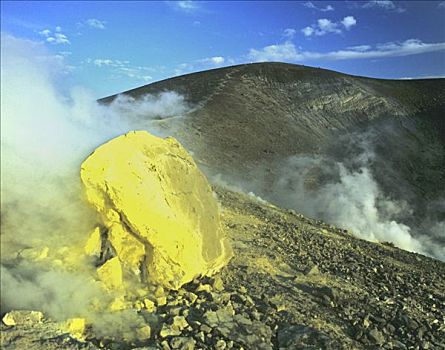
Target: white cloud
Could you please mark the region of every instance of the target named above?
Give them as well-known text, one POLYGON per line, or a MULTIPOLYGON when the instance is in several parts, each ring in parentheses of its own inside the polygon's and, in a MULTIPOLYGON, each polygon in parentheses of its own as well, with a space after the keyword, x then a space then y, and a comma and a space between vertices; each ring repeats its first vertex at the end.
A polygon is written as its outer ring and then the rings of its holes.
POLYGON ((106 22, 95 18, 89 18, 91 19, 87 19, 85 22, 86 25, 92 28, 101 29, 105 29, 106 27, 106 22))
POLYGON ((315 30, 314 28, 307 26, 309 27, 306 27, 301 30, 305 36, 312 36, 310 35, 314 34, 315 30))
POLYGON ((393 1, 385 0, 372 0, 374 1, 369 1, 364 4, 363 4, 362 8, 380 8, 389 11, 393 11, 395 12, 402 13, 406 11, 407 10, 403 8, 396 5, 393 1))
POLYGON ((49 29, 45 29, 37 33, 44 37, 45 37, 46 42, 54 44, 70 44, 70 42, 68 38, 65 34, 61 33, 61 27, 57 26, 54 33, 50 30, 49 29))
POLYGON ((440 8, 445 9, 445 1, 441 1, 438 5, 437 7, 440 8))
POLYGON ((96 59, 93 61, 94 65, 95 65, 99 67, 104 66, 112 66, 114 63, 114 61, 109 59, 96 59))
POLYGON ((371 49, 371 46, 369 45, 359 45, 357 46, 347 47, 348 50, 359 51, 366 51, 371 49))
POLYGON ((318 36, 322 36, 331 33, 339 34, 343 32, 340 28, 341 25, 348 30, 353 26, 357 24, 357 20, 352 16, 345 16, 342 21, 338 22, 332 22, 331 20, 324 18, 318 19, 316 23, 301 29, 301 32, 307 37, 314 35, 318 36))
POLYGON ((200 59, 190 63, 182 63, 176 66, 174 70, 174 75, 180 75, 189 73, 195 71, 218 67, 229 64, 234 64, 235 62, 233 59, 220 56, 215 56, 207 58, 200 59))
POLYGON ((274 45, 267 46, 260 50, 250 49, 248 54, 248 58, 255 62, 268 61, 299 61, 305 59, 302 55, 298 53, 296 48, 294 44, 288 41, 282 44, 274 45))
POLYGON ((352 26, 356 25, 357 21, 356 20, 353 16, 346 16, 341 22, 345 28, 345 29, 349 30, 352 26))
POLYGON ((315 5, 310 1, 303 3, 303 7, 304 6, 308 8, 317 10, 322 12, 333 11, 334 11, 334 7, 330 5, 327 5, 327 6, 323 8, 324 7, 319 7, 315 5))
POLYGON ((267 46, 260 50, 254 49, 250 49, 247 57, 254 61, 284 61, 293 62, 311 60, 336 60, 359 59, 367 59, 408 56, 430 52, 445 51, 445 42, 433 43, 425 43, 417 39, 410 39, 403 42, 393 42, 382 44, 378 44, 373 47, 369 45, 361 45, 347 48, 343 50, 324 52, 298 51, 294 44, 288 41, 279 45, 273 45, 267 46))
POLYGON ((291 28, 286 28, 283 33, 283 36, 289 39, 291 39, 296 35, 297 31, 295 29, 291 28))
POLYGON ((426 75, 410 76, 408 78, 408 76, 397 78, 394 79, 406 80, 421 79, 444 79, 445 77, 445 75, 443 74, 440 74, 436 75, 426 75))
POLYGON ((142 81, 147 82, 153 80, 152 76, 149 73, 154 71, 154 69, 149 67, 141 66, 134 66, 130 64, 130 61, 126 60, 117 60, 105 58, 100 58, 92 59, 90 58, 85 61, 85 63, 93 65, 102 69, 108 69, 110 72, 112 77, 121 77, 123 76, 142 81))
POLYGON ((316 34, 319 35, 324 35, 324 34, 332 32, 333 33, 339 33, 342 31, 337 28, 338 26, 338 24, 333 22, 328 19, 322 18, 324 19, 318 19, 317 24, 321 34, 316 34))
POLYGON ((37 32, 41 35, 45 37, 49 37, 50 33, 51 35, 51 30, 47 29, 44 29, 44 30, 37 32))
POLYGON ((210 62, 216 65, 223 64, 225 60, 224 57, 218 56, 214 56, 216 57, 212 57, 208 59, 209 61, 210 62))
POLYGON ((200 6, 198 2, 196 1, 185 0, 183 1, 167 1, 168 5, 176 10, 188 13, 193 13, 199 10, 200 6))
MULTIPOLYGON (((304 35, 306 36, 310 36, 314 35, 318 36, 322 36, 329 33, 334 33, 339 34, 341 33, 341 29, 339 29, 339 23, 337 22, 332 22, 331 20, 324 18, 317 20, 317 23, 310 26, 306 27, 301 30, 304 35)), ((350 17, 352 16, 347 16, 350 17)))

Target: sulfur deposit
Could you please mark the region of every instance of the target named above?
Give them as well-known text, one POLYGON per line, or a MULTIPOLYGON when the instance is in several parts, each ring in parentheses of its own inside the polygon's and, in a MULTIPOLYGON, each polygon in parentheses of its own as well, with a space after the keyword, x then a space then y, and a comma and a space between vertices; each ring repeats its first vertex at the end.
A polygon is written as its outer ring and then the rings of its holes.
POLYGON ((109 289, 124 288, 127 273, 144 283, 148 282, 158 284, 169 289, 177 289, 198 276, 211 275, 224 266, 231 257, 231 250, 220 228, 219 210, 218 204, 204 175, 200 172, 192 158, 174 138, 161 139, 143 131, 134 131, 118 137, 97 148, 81 166, 81 178, 85 188, 87 199, 100 215, 103 228, 97 228, 92 234, 85 249, 88 254, 97 256, 102 265, 98 269, 98 276, 109 289))

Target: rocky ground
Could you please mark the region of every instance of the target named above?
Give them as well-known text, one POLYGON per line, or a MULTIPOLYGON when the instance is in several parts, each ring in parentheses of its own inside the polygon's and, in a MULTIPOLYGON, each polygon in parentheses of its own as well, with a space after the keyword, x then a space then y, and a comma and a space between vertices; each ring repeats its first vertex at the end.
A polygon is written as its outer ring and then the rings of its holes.
POLYGON ((133 311, 143 315, 150 329, 151 337, 146 341, 125 343, 112 339, 97 339, 86 330, 84 341, 77 340, 58 323, 47 320, 25 318, 14 326, 1 325, 1 344, 3 349, 215 349, 445 349, 445 264, 437 260, 398 249, 389 244, 373 243, 354 238, 349 232, 303 216, 292 211, 286 211, 248 196, 216 188, 222 207, 223 225, 232 241, 235 257, 216 277, 196 280, 169 294, 167 298, 153 307, 133 311))

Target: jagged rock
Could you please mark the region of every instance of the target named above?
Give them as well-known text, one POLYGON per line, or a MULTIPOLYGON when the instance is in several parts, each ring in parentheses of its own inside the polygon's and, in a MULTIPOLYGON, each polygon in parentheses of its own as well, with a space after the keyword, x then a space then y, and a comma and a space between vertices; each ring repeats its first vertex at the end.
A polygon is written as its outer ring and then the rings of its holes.
POLYGON ((81 166, 81 176, 85 189, 87 199, 100 214, 104 225, 108 230, 108 239, 123 265, 143 279, 148 275, 150 280, 171 289, 176 289, 200 275, 211 275, 225 265, 231 256, 231 249, 220 228, 218 205, 207 181, 190 156, 174 138, 161 139, 143 131, 134 131, 116 138, 97 148, 81 166))
POLYGON ((100 280, 104 283, 106 287, 112 290, 117 289, 123 287, 122 274, 122 269, 121 264, 119 258, 115 257, 105 262, 102 266, 100 266, 97 270, 98 275, 100 280))
POLYGON ((2 320, 5 325, 10 326, 31 325, 37 323, 41 323, 43 319, 43 313, 38 311, 17 310, 13 310, 5 314, 2 320))
POLYGON ((225 349, 227 345, 225 341, 221 339, 217 341, 215 345, 215 349, 219 350, 223 350, 225 349))
POLYGON ((86 322, 84 318, 72 318, 67 320, 60 325, 61 330, 65 331, 71 335, 74 338, 82 341, 85 338, 86 322))
POLYGON ((224 285, 223 281, 221 277, 218 276, 214 278, 213 285, 213 289, 217 290, 215 291, 220 291, 224 290, 224 285))
POLYGON ((369 337, 372 342, 376 344, 382 344, 385 342, 385 338, 382 333, 378 330, 374 328, 375 329, 370 330, 368 334, 369 337))
POLYGON ((99 256, 101 251, 101 237, 100 228, 96 227, 92 232, 89 237, 85 245, 84 249, 86 254, 88 255, 92 255, 99 256))
POLYGON ((136 333, 137 337, 138 340, 142 340, 149 339, 151 336, 151 329, 149 325, 145 325, 141 327, 136 329, 136 333))
POLYGON ((147 299, 144 299, 144 305, 146 310, 150 312, 154 312, 156 311, 156 307, 154 303, 154 302, 149 299, 145 298, 147 299))
POLYGON ((164 338, 170 336, 177 336, 181 334, 181 331, 177 328, 172 325, 170 325, 164 324, 159 334, 161 338, 164 338))
POLYGON ((173 322, 172 326, 175 328, 176 328, 181 331, 189 326, 189 325, 184 316, 176 316, 173 318, 173 322))
POLYGON ((171 339, 170 344, 170 345, 172 349, 189 350, 193 350, 195 347, 196 342, 193 338, 185 337, 176 337, 171 339))

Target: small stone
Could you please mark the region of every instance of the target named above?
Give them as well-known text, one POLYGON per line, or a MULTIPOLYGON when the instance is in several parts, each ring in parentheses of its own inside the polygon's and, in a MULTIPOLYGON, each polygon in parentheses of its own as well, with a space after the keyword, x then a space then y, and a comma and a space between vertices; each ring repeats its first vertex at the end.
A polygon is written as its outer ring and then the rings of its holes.
POLYGON ((213 283, 213 287, 216 291, 220 291, 224 290, 224 286, 222 278, 218 276, 217 275, 214 279, 213 283))
POLYGON ((118 257, 115 257, 108 260, 101 266, 97 269, 97 273, 99 278, 109 290, 119 289, 123 287, 122 274, 123 276, 122 267, 118 257))
POLYGON ((159 334, 161 338, 164 338, 170 336, 177 336, 181 334, 181 332, 180 330, 173 327, 171 325, 163 324, 162 328, 159 334))
POLYGON ((205 334, 203 332, 199 332, 196 336, 200 341, 204 343, 205 341, 205 334))
POLYGON ((172 326, 177 329, 182 330, 188 327, 189 325, 184 316, 176 316, 173 318, 173 322, 172 326))
POLYGON ((200 284, 196 289, 195 291, 197 292, 201 292, 204 291, 208 293, 210 293, 212 289, 212 287, 208 284, 200 284))
POLYGON ((186 299, 190 301, 190 304, 194 304, 195 302, 198 298, 199 297, 195 294, 191 292, 187 292, 185 295, 186 299))
POLYGON ((84 250, 87 255, 94 256, 94 255, 99 256, 101 251, 101 240, 100 227, 96 227, 92 232, 89 237, 84 247, 84 250))
POLYGON ((146 310, 150 312, 154 312, 156 311, 156 307, 154 302, 149 299, 145 298, 147 299, 144 299, 144 305, 146 310))
POLYGON ((368 328, 370 325, 371 324, 367 316, 363 321, 363 326, 366 328, 368 328))
POLYGON ((210 333, 212 330, 212 328, 205 324, 203 324, 200 326, 200 330, 205 333, 210 333))
POLYGON ((387 325, 386 328, 390 334, 393 334, 395 331, 396 329, 391 323, 387 325))
POLYGON ((224 340, 220 339, 221 340, 218 340, 215 346, 215 349, 219 350, 223 350, 226 349, 227 344, 226 343, 224 340))
POLYGON ((193 338, 187 337, 174 337, 176 338, 172 338, 170 342, 170 346, 174 349, 187 350, 194 350, 196 342, 193 338))
POLYGON ((145 325, 141 327, 136 329, 136 334, 138 338, 138 340, 145 340, 150 338, 151 336, 151 329, 149 325, 145 325))
POLYGON ((261 314, 257 311, 256 310, 251 313, 251 314, 254 319, 259 321, 261 317, 261 314))
POLYGON ((385 342, 385 338, 382 333, 378 330, 374 328, 375 329, 370 330, 368 334, 369 337, 372 342, 376 344, 382 344, 385 342))
POLYGON ((162 343, 161 341, 162 350, 171 350, 171 348, 167 341, 165 339, 162 343))
POLYGON ((157 306, 162 306, 167 304, 167 298, 165 296, 161 296, 156 298, 156 302, 157 306))
POLYGON ((171 308, 168 312, 170 315, 174 316, 178 316, 180 313, 182 309, 179 307, 175 307, 171 308))
POLYGON ((426 350, 431 348, 431 343, 427 341, 423 341, 421 346, 423 347, 421 348, 426 350))
POLYGON ((157 297, 161 297, 166 295, 164 288, 162 286, 158 286, 155 291, 154 295, 157 297))
POLYGON ((210 326, 216 326, 218 323, 218 316, 216 312, 212 311, 209 311, 204 314, 204 319, 206 323, 210 326))
POLYGON ((277 312, 284 311, 286 310, 286 305, 282 304, 278 305, 276 308, 277 312))
POLYGON ((110 304, 109 307, 111 311, 117 311, 126 309, 131 308, 131 303, 130 303, 126 301, 124 296, 118 296, 120 297, 116 297, 110 304))

